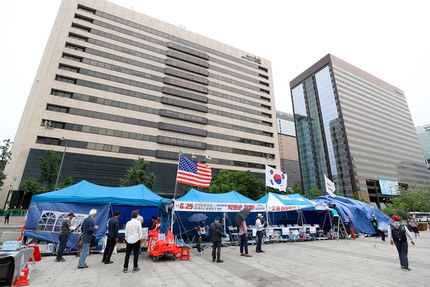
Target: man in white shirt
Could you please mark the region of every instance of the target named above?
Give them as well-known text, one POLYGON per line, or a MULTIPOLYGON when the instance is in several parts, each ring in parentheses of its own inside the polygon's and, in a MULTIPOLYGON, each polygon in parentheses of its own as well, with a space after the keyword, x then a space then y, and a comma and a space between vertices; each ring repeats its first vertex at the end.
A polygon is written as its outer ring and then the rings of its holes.
POLYGON ((128 268, 129 258, 132 251, 134 256, 133 261, 133 272, 136 272, 140 270, 138 266, 138 260, 141 244, 140 240, 143 236, 142 235, 142 228, 141 224, 137 219, 138 215, 138 211, 133 211, 131 220, 127 222, 125 230, 125 239, 127 244, 126 247, 126 253, 124 262, 124 266, 123 272, 126 273, 128 272, 128 268))
POLYGON ((263 235, 263 231, 265 227, 266 223, 262 223, 264 222, 262 213, 258 214, 257 219, 255 224, 257 231, 257 239, 256 252, 259 253, 264 253, 264 252, 261 248, 263 235))

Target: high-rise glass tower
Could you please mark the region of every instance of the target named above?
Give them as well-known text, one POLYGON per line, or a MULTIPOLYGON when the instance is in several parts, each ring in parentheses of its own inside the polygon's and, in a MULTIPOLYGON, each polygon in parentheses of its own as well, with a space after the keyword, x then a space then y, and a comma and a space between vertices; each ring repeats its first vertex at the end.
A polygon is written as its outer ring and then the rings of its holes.
MULTIPOLYGON (((5 171, 8 176, 4 186, 18 188, 21 181, 30 177, 36 179, 40 174, 38 158, 51 149, 65 155, 59 182, 70 176, 77 182, 84 179, 100 185, 116 186, 139 156, 150 162, 148 172, 154 172, 157 177, 153 191, 164 194, 173 193, 180 151, 190 158, 194 155, 196 160, 203 161, 210 157, 208 162, 213 169, 248 170, 264 177, 266 163, 279 168, 279 157, 276 114, 270 61, 253 54, 103 0, 63 0, 34 81, 12 148, 12 158, 5 171)), ((3 190, 0 196, 0 207, 7 196, 9 190, 3 190)))
POLYGON ((430 174, 430 124, 425 125, 416 127, 416 131, 423 153, 425 161, 426 162, 429 174, 430 174))
POLYGON ((335 183, 337 193, 351 198, 355 192, 362 198, 378 204, 388 197, 397 194, 399 186, 406 187, 410 185, 430 183, 430 179, 427 173, 423 156, 403 91, 329 54, 323 58, 290 82, 302 176, 303 187, 305 192, 314 187, 325 192, 324 174, 335 183))

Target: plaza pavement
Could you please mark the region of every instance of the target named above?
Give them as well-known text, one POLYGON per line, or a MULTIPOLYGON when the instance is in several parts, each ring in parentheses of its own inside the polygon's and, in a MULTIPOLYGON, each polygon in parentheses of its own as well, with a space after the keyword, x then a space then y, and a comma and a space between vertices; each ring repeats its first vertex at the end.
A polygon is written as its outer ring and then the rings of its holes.
MULTIPOLYGON (((92 254, 87 259, 88 269, 77 269, 78 257, 71 255, 65 257, 66 261, 57 263, 54 256, 44 256, 41 261, 36 262, 36 268, 31 271, 30 282, 32 287, 107 286, 188 286, 247 286, 331 286, 430 286, 430 231, 423 231, 415 246, 409 245, 409 259, 411 271, 400 270, 398 255, 395 247, 374 237, 359 238, 355 240, 327 240, 302 242, 275 243, 262 245, 265 253, 255 253, 255 245, 250 246, 250 258, 239 256, 239 246, 222 247, 222 263, 212 263, 210 247, 201 254, 195 248, 191 249, 191 260, 179 261, 179 254, 174 261, 171 254, 165 255, 155 263, 146 251, 139 256, 140 271, 136 273, 122 273, 125 253, 121 252, 112 256, 113 264, 107 265, 101 263, 102 254, 92 254)), ((132 269, 132 257, 128 269, 132 269)))

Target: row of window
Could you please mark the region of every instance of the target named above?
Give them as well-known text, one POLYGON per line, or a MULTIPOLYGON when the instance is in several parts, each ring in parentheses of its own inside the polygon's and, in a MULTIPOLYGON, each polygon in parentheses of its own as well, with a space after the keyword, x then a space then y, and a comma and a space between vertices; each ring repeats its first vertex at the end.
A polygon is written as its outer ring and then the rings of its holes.
MULTIPOLYGON (((153 114, 164 115, 173 118, 181 119, 193 122, 222 127, 234 130, 240 130, 249 133, 264 135, 267 135, 258 130, 230 124, 225 122, 209 121, 206 118, 198 117, 186 114, 164 110, 159 110, 149 107, 122 102, 85 95, 77 93, 72 93, 53 89, 50 94, 54 95, 84 101, 106 105, 153 114)), ((77 114, 109 120, 113 120, 117 121, 118 117, 117 115, 111 115, 98 112, 83 110, 78 110, 77 114)), ((65 113, 69 113, 69 108, 55 105, 48 105, 48 110, 65 113)), ((139 124, 139 119, 122 117, 123 122, 139 124)), ((273 144, 265 142, 255 141, 250 141, 249 143, 261 146, 268 146, 273 144)), ((238 137, 234 137, 228 140, 238 141, 238 137)), ((215 132, 210 137, 219 138, 215 132)), ((268 135, 273 137, 273 134, 268 135)))
MULTIPOLYGON (((102 31, 95 29, 91 29, 91 34, 97 35, 103 37, 134 46, 142 49, 143 50, 148 50, 153 51, 162 55, 166 54, 165 50, 160 49, 135 41, 102 31)), ((228 67, 228 69, 218 68, 215 66, 211 65, 211 69, 235 77, 243 79, 256 84, 261 84, 261 82, 253 78, 244 76, 245 75, 233 72, 233 70, 238 70, 244 72, 240 66, 232 65, 231 63, 223 61, 219 61, 215 58, 211 58, 211 61, 228 67)), ((142 34, 119 28, 100 21, 94 21, 93 23, 102 27, 105 27, 112 30, 124 30, 122 33, 136 37, 136 38, 167 47, 172 42, 164 42, 142 34)), ((172 57, 207 68, 209 67, 206 62, 197 60, 197 59, 178 54, 179 53, 173 54, 172 51, 167 51, 168 56, 172 57)), ((94 40, 94 44, 119 51, 121 50, 126 53, 125 49, 116 45, 110 43, 106 43, 98 40, 94 40)), ((235 82, 235 83, 252 90, 261 91, 258 87, 240 82, 235 82)), ((127 52, 129 53, 141 57, 143 53, 135 50, 127 52)), ((89 42, 93 42, 92 40, 86 37, 81 37, 89 42)), ((260 74, 245 70, 249 73, 256 75, 260 74)), ((223 80, 231 80, 231 77, 227 78, 223 78, 223 80)), ((268 86, 268 83, 264 83, 265 86, 268 86)), ((162 58, 157 61, 161 62, 162 58)), ((262 91, 267 93, 267 90, 262 91)))
MULTIPOLYGON (((103 90, 120 94, 130 95, 135 97, 157 101, 157 96, 151 96, 148 99, 148 95, 128 90, 92 82, 82 80, 78 80, 63 76, 56 75, 56 80, 61 81, 68 83, 90 87, 96 89, 103 90)), ((164 97, 160 97, 160 102, 167 104, 181 107, 199 111, 204 113, 208 112, 208 108, 205 106, 164 97)), ((217 114, 232 118, 234 118, 248 122, 253 122, 257 124, 262 124, 262 121, 254 118, 246 117, 239 115, 236 113, 228 113, 223 111, 219 111, 211 110, 214 114, 217 114)), ((148 89, 152 89, 159 92, 163 92, 156 86, 134 81, 132 81, 124 78, 120 78, 128 83, 133 84, 138 83, 145 86, 148 89)), ((236 107, 236 110, 246 112, 255 111, 244 108, 240 106, 235 106, 227 103, 221 102, 217 104, 228 108, 236 107)), ((112 76, 105 74, 100 74, 100 76, 105 79, 108 78, 116 79, 119 77, 112 76)), ((85 74, 92 74, 87 72, 88 70, 84 69, 80 69, 80 73, 85 74)), ((270 114, 261 113, 262 116, 267 115, 268 118, 270 118, 270 114)), ((216 105, 213 101, 209 102, 216 105)))
MULTIPOLYGON (((64 63, 61 68, 66 69, 70 71, 75 71, 79 73, 109 80, 143 88, 145 86, 151 89, 158 91, 158 87, 125 78, 115 76, 84 69, 80 69, 74 70, 74 67, 65 67, 64 63)), ((188 89, 204 93, 208 92, 207 88, 173 79, 169 78, 163 78, 152 75, 141 73, 137 74, 135 70, 130 69, 122 68, 121 72, 132 75, 145 78, 150 78, 151 80, 158 81, 188 89)), ((246 108, 242 106, 238 106, 227 103, 221 101, 211 100, 210 103, 215 105, 222 106, 226 108, 237 110, 247 113, 258 115, 262 115, 268 118, 271 118, 271 114, 263 113, 259 111, 246 108)), ((116 66, 98 61, 94 60, 90 60, 84 59, 83 62, 94 66, 113 69, 116 66)), ((190 99, 197 100, 202 102, 206 102, 206 100, 203 100, 199 97, 182 91, 178 94, 190 99)), ((264 105, 258 104, 260 107, 263 106, 267 108, 268 107, 264 105)))
MULTIPOLYGON (((105 144, 103 144, 88 142, 72 140, 68 140, 68 146, 74 148, 80 149, 97 150, 107 152, 122 153, 127 154, 131 154, 143 156, 147 156, 170 159, 177 160, 178 157, 177 152, 173 152, 157 150, 156 151, 137 148, 128 147, 105 144)), ((224 159, 216 159, 214 158, 210 161, 219 165, 236 166, 240 166, 252 168, 264 169, 266 165, 257 163, 247 162, 235 161, 224 159)), ((37 141, 38 144, 55 145, 61 145, 61 139, 38 136, 37 141)))

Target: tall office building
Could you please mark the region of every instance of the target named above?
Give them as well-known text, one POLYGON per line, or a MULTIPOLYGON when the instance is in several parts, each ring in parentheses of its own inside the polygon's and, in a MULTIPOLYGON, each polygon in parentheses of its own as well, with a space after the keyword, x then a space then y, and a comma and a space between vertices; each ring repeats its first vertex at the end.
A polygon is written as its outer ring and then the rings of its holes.
POLYGON ((298 154, 296 134, 295 132, 294 117, 292 114, 279 111, 276 112, 278 127, 278 136, 280 156, 280 165, 283 172, 287 174, 287 186, 289 190, 296 183, 301 185, 301 179, 299 159, 298 154))
MULTIPOLYGON (((65 155, 59 182, 71 175, 76 182, 84 179, 100 185, 117 186, 137 157, 143 157, 150 162, 149 172, 154 172, 157 178, 153 190, 158 193, 174 193, 179 151, 190 157, 193 153, 200 162, 208 155, 213 159, 208 162, 215 172, 220 169, 237 170, 248 170, 264 177, 265 163, 279 168, 279 156, 276 117, 270 61, 260 57, 136 12, 102 0, 63 0, 34 81, 12 148, 12 159, 6 168, 7 178, 5 185, 17 190, 22 179, 39 177, 38 157, 51 149, 65 155)), ((8 190, 2 190, 0 204, 6 201, 8 190)))
POLYGON ((430 183, 421 150, 405 97, 401 90, 329 54, 323 58, 290 82, 303 184, 305 192, 314 187, 325 192, 324 174, 334 182, 338 194, 351 198, 356 191, 360 198, 373 202, 377 205, 397 193, 399 186, 406 187, 410 185, 430 183))
POLYGON ((430 124, 422 126, 420 126, 416 127, 416 131, 421 147, 427 167, 429 173, 430 175, 430 124))

